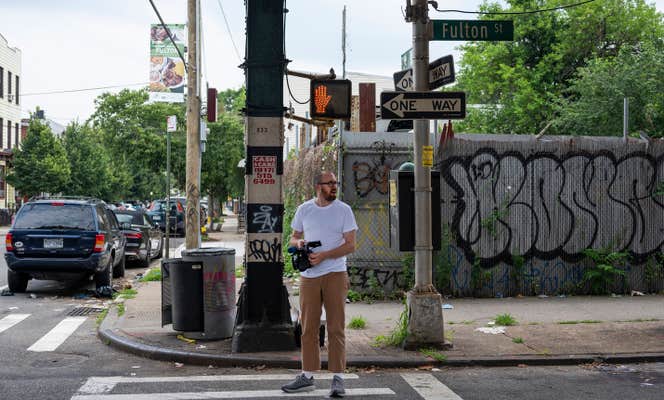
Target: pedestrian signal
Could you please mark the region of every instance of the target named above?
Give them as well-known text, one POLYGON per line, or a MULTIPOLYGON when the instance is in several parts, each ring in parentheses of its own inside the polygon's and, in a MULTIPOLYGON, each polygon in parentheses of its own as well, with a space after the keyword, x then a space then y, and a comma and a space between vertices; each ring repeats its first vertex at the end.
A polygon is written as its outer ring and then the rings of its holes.
POLYGON ((349 119, 351 112, 351 80, 312 80, 310 87, 310 114, 312 119, 349 119))

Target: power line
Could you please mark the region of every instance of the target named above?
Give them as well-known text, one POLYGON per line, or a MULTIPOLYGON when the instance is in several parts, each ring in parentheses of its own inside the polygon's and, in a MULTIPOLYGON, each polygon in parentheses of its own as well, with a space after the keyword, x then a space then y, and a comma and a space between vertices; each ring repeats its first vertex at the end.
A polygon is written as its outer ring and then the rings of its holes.
POLYGON ((239 52, 233 37, 225 12, 222 5, 221 0, 217 0, 220 9, 224 19, 227 31, 229 35, 236 54, 236 55, 241 62, 242 58, 239 52))
POLYGON ((435 10, 441 13, 458 13, 467 14, 490 15, 518 15, 533 14, 553 11, 576 7, 596 1, 597 0, 588 0, 586 1, 545 9, 527 11, 515 12, 493 12, 471 11, 450 9, 440 10, 439 11, 437 1, 430 2, 435 10))
POLYGON ((145 86, 149 84, 149 82, 145 82, 141 83, 137 83, 118 85, 106 86, 87 88, 76 89, 60 90, 44 92, 27 93, 23 93, 19 96, 49 95, 54 94, 71 93, 78 92, 91 91, 104 89, 121 88, 135 86, 145 86))

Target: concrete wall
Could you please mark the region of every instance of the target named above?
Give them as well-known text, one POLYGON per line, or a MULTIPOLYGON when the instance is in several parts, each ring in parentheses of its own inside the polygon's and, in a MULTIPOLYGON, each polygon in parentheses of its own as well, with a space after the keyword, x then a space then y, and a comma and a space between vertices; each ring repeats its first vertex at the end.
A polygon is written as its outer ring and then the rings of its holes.
MULTIPOLYGON (((653 257, 661 253, 664 239, 664 189, 660 195, 657 188, 664 180, 664 143, 659 140, 649 142, 631 139, 626 143, 621 138, 561 137, 545 137, 539 140, 528 136, 496 135, 459 135, 439 150, 438 161, 441 171, 441 195, 442 224, 453 232, 448 254, 452 265, 452 292, 469 295, 472 291, 471 275, 473 262, 491 273, 480 290, 484 295, 508 295, 517 292, 553 294, 568 292, 582 280, 585 264, 583 250, 588 248, 630 252, 634 258, 626 266, 628 288, 644 291, 662 289, 661 273, 653 279, 653 257), (518 258, 525 261, 521 282, 515 282, 511 266, 518 258)), ((620 283, 614 290, 625 290, 620 283)))

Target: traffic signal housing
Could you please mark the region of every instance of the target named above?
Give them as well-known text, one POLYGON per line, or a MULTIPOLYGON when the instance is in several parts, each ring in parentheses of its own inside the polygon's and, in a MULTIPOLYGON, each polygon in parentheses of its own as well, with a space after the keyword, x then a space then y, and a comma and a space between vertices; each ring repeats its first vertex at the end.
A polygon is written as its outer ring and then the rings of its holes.
POLYGON ((338 119, 345 120, 350 118, 351 112, 351 96, 352 86, 350 80, 328 80, 312 80, 310 86, 310 115, 312 119, 338 119))

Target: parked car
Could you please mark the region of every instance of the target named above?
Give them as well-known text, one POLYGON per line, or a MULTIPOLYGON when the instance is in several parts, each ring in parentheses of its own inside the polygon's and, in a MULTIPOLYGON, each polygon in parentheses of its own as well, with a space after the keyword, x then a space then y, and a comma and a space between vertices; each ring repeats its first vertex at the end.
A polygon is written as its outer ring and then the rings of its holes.
POLYGON ((125 276, 125 238, 122 234, 117 220, 114 214, 103 201, 91 198, 70 198, 66 197, 48 198, 40 197, 31 199, 20 208, 6 237, 6 250, 5 257, 8 268, 8 287, 13 292, 25 292, 30 279, 57 280, 61 281, 76 280, 86 277, 93 277, 98 294, 109 297, 112 293, 111 284, 113 278, 125 276))
MULTIPOLYGON (((183 202, 175 200, 170 200, 170 222, 169 229, 171 233, 179 233, 184 234, 185 230, 185 210, 183 202)), ((166 229, 166 200, 155 200, 149 205, 147 212, 154 223, 159 225, 158 226, 164 233, 166 229)))
POLYGON ((147 213, 143 210, 115 210, 115 214, 119 222, 123 233, 126 239, 125 250, 125 259, 128 261, 138 261, 142 267, 148 267, 151 259, 160 258, 162 253, 163 234, 159 228, 151 220, 147 213))

